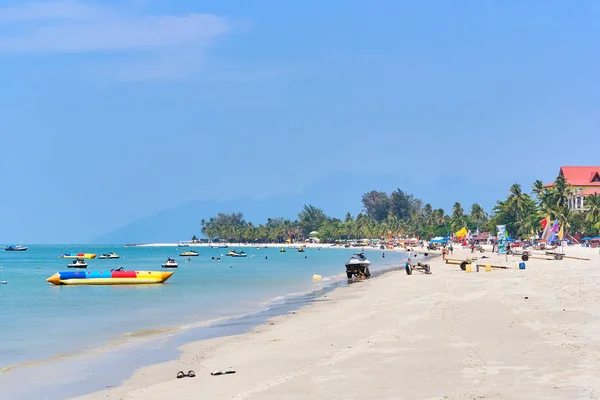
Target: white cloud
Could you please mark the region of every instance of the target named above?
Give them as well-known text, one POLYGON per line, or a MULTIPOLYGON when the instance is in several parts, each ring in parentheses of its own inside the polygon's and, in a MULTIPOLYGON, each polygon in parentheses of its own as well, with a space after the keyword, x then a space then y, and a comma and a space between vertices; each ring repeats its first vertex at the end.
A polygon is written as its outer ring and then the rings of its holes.
POLYGON ((91 20, 99 18, 108 17, 111 13, 104 9, 88 4, 72 0, 64 0, 60 1, 36 2, 22 3, 16 6, 10 7, 0 7, 0 24, 5 23, 14 23, 30 21, 57 20, 91 20))
POLYGON ((209 14, 195 13, 180 16, 164 15, 159 16, 133 15, 77 1, 67 0, 54 2, 36 3, 27 3, 13 7, 0 8, 0 54, 78 53, 78 52, 148 51, 179 47, 201 47, 210 44, 212 40, 227 33, 231 30, 230 20, 209 14))

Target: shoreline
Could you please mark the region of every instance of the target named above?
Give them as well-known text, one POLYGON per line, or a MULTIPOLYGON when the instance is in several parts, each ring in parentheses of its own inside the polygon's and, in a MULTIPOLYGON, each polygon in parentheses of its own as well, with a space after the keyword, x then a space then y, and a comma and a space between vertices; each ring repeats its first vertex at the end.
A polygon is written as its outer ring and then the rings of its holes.
MULTIPOLYGON (((551 261, 529 260, 526 270, 500 270, 467 274, 456 266, 443 264, 438 256, 430 262, 434 275, 415 274, 408 276, 401 270, 338 288, 292 313, 276 317, 247 333, 183 344, 178 359, 141 368, 122 385, 76 398, 81 400, 112 399, 212 398, 227 399, 372 398, 478 398, 501 399, 524 398, 579 398, 600 393, 600 384, 594 378, 600 355, 600 323, 597 318, 600 294, 595 290, 600 274, 593 266, 598 260, 598 253, 572 248, 568 253, 583 253, 593 261, 551 261), (229 368, 236 370, 234 376, 210 377, 210 371, 229 368), (196 378, 175 379, 176 371, 196 370, 196 378)), ((513 265, 517 258, 506 263, 504 255, 488 255, 489 262, 513 265)), ((470 256, 470 251, 456 249, 455 256, 470 256)))
MULTIPOLYGON (((71 396, 81 395, 103 389, 107 386, 115 386, 123 383, 124 379, 133 375, 140 366, 146 367, 157 363, 176 359, 180 353, 180 348, 190 343, 241 334, 248 332, 266 323, 271 319, 292 312, 312 303, 331 292, 349 284, 344 274, 340 274, 340 279, 320 282, 318 287, 308 291, 277 296, 260 303, 260 309, 246 314, 228 315, 206 321, 197 321, 184 325, 179 325, 125 333, 115 340, 101 347, 81 349, 83 351, 56 355, 45 359, 28 361, 20 364, 6 366, 0 376, 10 372, 11 381, 25 382, 32 373, 38 376, 47 375, 54 366, 62 370, 71 370, 76 368, 79 372, 64 382, 42 383, 37 384, 42 386, 27 393, 15 395, 15 399, 36 397, 44 391, 46 399, 62 399, 67 394, 71 396), (120 374, 111 373, 98 381, 90 380, 90 376, 101 376, 103 371, 111 370, 116 367, 120 374), (140 354, 146 346, 152 347, 155 354, 145 356, 140 354), (118 352, 122 352, 131 355, 119 361, 118 352), (60 395, 48 395, 48 389, 60 395), (140 361, 132 364, 131 359, 140 361)), ((380 276, 399 268, 400 261, 391 261, 373 271, 373 277, 380 276)))

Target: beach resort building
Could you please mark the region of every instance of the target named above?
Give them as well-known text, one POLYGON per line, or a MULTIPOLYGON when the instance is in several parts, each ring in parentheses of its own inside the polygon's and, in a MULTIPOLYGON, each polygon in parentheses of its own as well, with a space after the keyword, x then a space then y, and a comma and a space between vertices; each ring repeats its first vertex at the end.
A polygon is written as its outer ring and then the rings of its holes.
MULTIPOLYGON (((565 181, 571 186, 572 193, 569 199, 569 208, 573 211, 577 210, 582 211, 586 211, 585 202, 585 198, 593 194, 600 194, 600 166, 562 166, 558 175, 564 177, 565 181)), ((547 187, 552 185, 550 183, 547 187)))

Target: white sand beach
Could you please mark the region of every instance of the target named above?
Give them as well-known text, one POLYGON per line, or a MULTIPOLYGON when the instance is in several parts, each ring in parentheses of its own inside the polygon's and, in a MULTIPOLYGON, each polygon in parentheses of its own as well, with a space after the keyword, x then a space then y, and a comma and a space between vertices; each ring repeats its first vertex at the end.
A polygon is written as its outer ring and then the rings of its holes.
MULTIPOLYGON (((313 399, 600 399, 600 274, 598 249, 565 248, 565 254, 592 258, 588 261, 566 259, 559 261, 529 260, 525 270, 511 269, 466 273, 457 266, 443 264, 440 257, 429 260, 434 274, 426 275, 416 271, 410 277, 402 270, 337 289, 316 302, 289 315, 279 317, 247 334, 187 344, 178 360, 142 368, 120 386, 81 397, 87 400, 114 399, 248 399, 256 400, 313 399), (197 377, 177 379, 176 372, 194 370, 197 377), (236 374, 211 376, 211 371, 234 369, 236 374)), ((486 253, 489 259, 481 262, 512 266, 519 259, 486 253)), ((472 255, 467 250, 455 249, 453 257, 462 258, 472 255)))

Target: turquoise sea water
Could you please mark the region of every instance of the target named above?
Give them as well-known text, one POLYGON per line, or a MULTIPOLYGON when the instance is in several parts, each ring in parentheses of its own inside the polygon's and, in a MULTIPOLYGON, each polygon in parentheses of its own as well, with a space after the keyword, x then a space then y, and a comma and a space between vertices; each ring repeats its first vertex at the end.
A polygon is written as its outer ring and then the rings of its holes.
MULTIPOLYGON (((259 312, 296 294, 307 293, 341 281, 346 281, 344 263, 356 249, 306 249, 303 254, 287 246, 285 254, 279 251, 280 247, 264 248, 238 247, 249 255, 245 258, 226 257, 224 253, 237 247, 216 250, 207 246, 191 247, 201 255, 189 259, 177 256, 184 248, 169 247, 76 246, 31 246, 27 252, 6 252, 0 249, 0 281, 7 281, 6 285, 0 285, 0 306, 2 310, 2 322, 0 326, 0 370, 9 375, 14 367, 27 368, 27 363, 53 359, 58 355, 81 355, 104 347, 110 343, 124 343, 135 338, 185 325, 194 325, 219 318, 259 312), (56 272, 70 270, 65 266, 71 261, 60 258, 63 253, 71 252, 106 253, 110 251, 118 252, 122 259, 110 260, 88 259, 89 270, 108 270, 122 266, 129 270, 162 270, 161 265, 169 256, 177 259, 179 267, 165 284, 122 286, 53 286, 44 280, 56 272), (324 280, 316 282, 312 281, 313 274, 323 275, 324 280), (213 261, 211 257, 221 257, 221 262, 213 261)), ((403 253, 385 252, 386 257, 382 258, 382 250, 366 250, 373 272, 399 263, 405 257, 403 253)))

